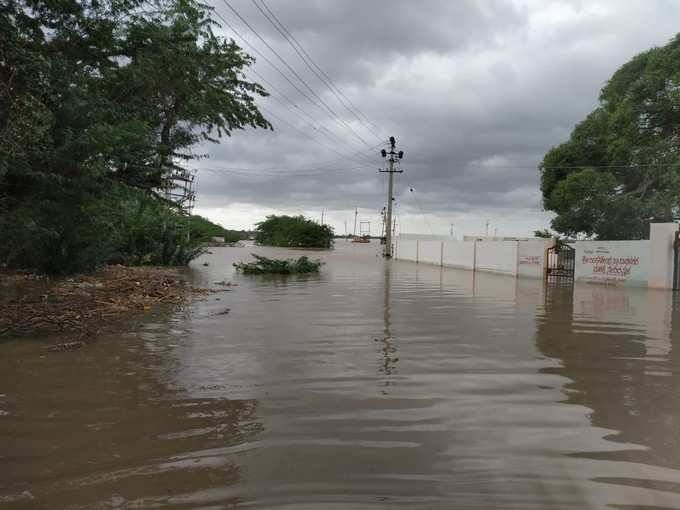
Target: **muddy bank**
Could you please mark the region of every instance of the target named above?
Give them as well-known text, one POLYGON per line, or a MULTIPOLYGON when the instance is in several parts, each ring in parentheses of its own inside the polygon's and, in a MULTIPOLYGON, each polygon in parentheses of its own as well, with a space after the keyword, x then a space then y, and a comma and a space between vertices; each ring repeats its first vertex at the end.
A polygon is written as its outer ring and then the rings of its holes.
POLYGON ((180 305, 192 294, 213 292, 207 289, 192 288, 178 268, 110 266, 95 273, 78 275, 73 277, 54 279, 27 274, 0 274, 0 285, 2 289, 0 301, 0 338, 63 332, 74 333, 74 339, 83 340, 110 324, 147 311, 162 303, 180 305))

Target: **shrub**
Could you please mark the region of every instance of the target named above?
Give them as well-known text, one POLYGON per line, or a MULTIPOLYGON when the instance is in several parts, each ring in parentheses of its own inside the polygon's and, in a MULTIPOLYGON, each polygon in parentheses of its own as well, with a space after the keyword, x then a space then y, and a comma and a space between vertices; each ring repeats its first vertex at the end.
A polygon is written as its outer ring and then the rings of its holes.
POLYGON ((247 263, 242 262, 233 264, 237 271, 247 274, 297 274, 318 272, 323 263, 319 260, 311 260, 306 256, 302 256, 296 260, 294 259, 272 259, 254 254, 251 255, 257 260, 247 263))
POLYGON ((176 208, 153 196, 121 184, 110 184, 107 191, 81 183, 70 187, 64 186, 45 187, 37 193, 34 200, 0 216, 0 236, 5 240, 0 245, 0 262, 12 268, 27 269, 53 274, 65 274, 92 270, 107 263, 118 263, 128 265, 184 265, 202 253, 200 240, 187 237, 187 217, 176 208))
POLYGON ((271 215, 256 225, 256 243, 262 245, 289 247, 320 248, 331 248, 334 234, 332 227, 317 223, 302 216, 271 215))

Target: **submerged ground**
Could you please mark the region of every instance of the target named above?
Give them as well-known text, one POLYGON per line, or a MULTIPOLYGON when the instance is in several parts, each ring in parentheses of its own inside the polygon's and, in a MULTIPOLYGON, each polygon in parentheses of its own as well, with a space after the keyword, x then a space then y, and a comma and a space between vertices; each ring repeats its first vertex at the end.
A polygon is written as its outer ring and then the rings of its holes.
POLYGON ((225 280, 238 284, 229 291, 204 296, 183 309, 155 309, 77 351, 46 353, 49 338, 0 342, 0 508, 279 508, 284 509, 441 508, 626 508, 680 508, 680 310, 671 293, 581 285, 573 289, 544 289, 542 282, 383 260, 377 246, 337 242, 335 251, 316 254, 327 262, 320 274, 288 278, 234 275, 231 264, 254 252, 268 256, 298 256, 304 252, 277 249, 217 248, 191 265, 189 278, 200 288, 225 280))

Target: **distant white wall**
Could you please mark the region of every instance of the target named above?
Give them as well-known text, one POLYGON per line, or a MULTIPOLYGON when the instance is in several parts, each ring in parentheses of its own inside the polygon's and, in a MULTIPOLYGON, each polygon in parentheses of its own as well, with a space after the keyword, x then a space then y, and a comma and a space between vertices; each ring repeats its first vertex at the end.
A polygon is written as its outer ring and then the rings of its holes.
POLYGON ((540 240, 541 241, 522 241, 518 243, 518 263, 517 274, 521 276, 539 278, 544 277, 547 246, 552 243, 540 240))
POLYGON ((436 235, 416 234, 405 233, 401 233, 397 238, 404 240, 418 240, 422 241, 433 240, 437 240, 441 241, 446 240, 451 240, 451 237, 447 236, 436 235))
POLYGON ((650 255, 649 278, 648 283, 651 288, 671 289, 673 285, 674 257, 674 247, 675 233, 678 231, 679 225, 675 223, 650 224, 650 255))
POLYGON ((575 243, 575 280, 642 287, 648 286, 650 241, 642 240, 640 241, 580 241, 575 243))
POLYGON ((423 263, 441 265, 441 257, 442 241, 438 240, 421 240, 417 242, 419 247, 418 256, 418 261, 423 263))
POLYGON ((485 241, 476 243, 476 259, 475 270, 513 275, 517 275, 517 259, 518 241, 485 241))
POLYGON ((395 258, 402 260, 417 261, 417 251, 418 241, 416 240, 403 239, 400 235, 395 241, 395 258))
POLYGON ((469 270, 474 270, 475 258, 475 242, 469 241, 443 241, 443 255, 442 260, 444 266, 461 268, 469 270))
MULTIPOLYGON (((674 257, 673 245, 676 232, 680 227, 677 223, 651 224, 650 241, 577 241, 568 244, 575 249, 575 280, 582 281, 666 289, 672 288, 674 257)), ((547 260, 546 251, 555 241, 533 239, 525 241, 508 240, 456 241, 447 236, 437 236, 414 234, 402 234, 395 238, 395 258, 429 264, 506 274, 516 276, 540 278, 544 277, 547 260)))

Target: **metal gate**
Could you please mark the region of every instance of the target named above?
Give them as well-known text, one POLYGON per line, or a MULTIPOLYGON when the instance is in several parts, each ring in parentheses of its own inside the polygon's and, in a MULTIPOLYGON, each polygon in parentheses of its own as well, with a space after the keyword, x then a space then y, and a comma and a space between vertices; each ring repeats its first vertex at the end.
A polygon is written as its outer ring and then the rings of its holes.
POLYGON ((572 285, 574 280, 575 256, 575 249, 565 244, 561 243, 547 249, 546 281, 558 285, 572 285))

